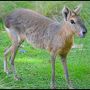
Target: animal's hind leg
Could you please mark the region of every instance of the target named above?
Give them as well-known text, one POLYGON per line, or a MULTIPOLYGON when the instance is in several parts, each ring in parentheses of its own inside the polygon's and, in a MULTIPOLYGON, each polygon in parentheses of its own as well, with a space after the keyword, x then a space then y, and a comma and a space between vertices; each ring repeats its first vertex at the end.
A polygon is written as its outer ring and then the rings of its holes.
POLYGON ((16 53, 18 49, 18 48, 24 40, 23 35, 17 32, 15 29, 11 28, 6 28, 5 26, 5 28, 8 33, 9 37, 12 41, 12 45, 11 46, 9 49, 7 48, 4 53, 4 70, 7 74, 8 73, 7 62, 7 57, 10 51, 10 58, 11 68, 13 71, 15 78, 17 76, 16 73, 14 65, 14 61, 16 54, 16 53))
POLYGON ((17 76, 14 64, 14 61, 16 54, 17 51, 22 42, 22 41, 18 42, 15 42, 12 47, 11 52, 11 59, 10 57, 11 68, 14 74, 14 77, 16 80, 21 79, 17 76))
POLYGON ((9 72, 7 62, 7 57, 12 47, 12 46, 9 47, 4 50, 4 72, 8 73, 7 74, 8 76, 9 72))

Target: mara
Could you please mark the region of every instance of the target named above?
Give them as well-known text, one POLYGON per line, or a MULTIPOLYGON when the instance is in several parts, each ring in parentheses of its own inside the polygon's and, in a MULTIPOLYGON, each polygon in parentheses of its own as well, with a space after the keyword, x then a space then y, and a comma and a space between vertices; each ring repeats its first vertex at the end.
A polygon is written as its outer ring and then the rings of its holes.
POLYGON ((81 19, 79 14, 81 9, 81 5, 79 5, 76 9, 72 10, 67 7, 64 7, 62 10, 62 14, 63 20, 62 18, 61 22, 58 22, 42 15, 38 13, 28 9, 18 9, 14 11, 10 14, 4 19, 4 25, 6 32, 7 30, 8 35, 11 40, 12 43, 11 46, 6 48, 4 52, 4 70, 8 75, 9 73, 8 67, 7 64, 7 60, 9 52, 10 54, 10 59, 11 67, 13 71, 14 75, 14 77, 16 80, 21 79, 17 76, 14 65, 14 61, 17 51, 20 46, 25 40, 29 43, 34 47, 37 48, 41 48, 49 51, 50 52, 51 58, 51 67, 52 71, 51 78, 51 88, 54 89, 55 87, 55 60, 57 55, 59 55, 61 58, 62 64, 63 64, 66 81, 68 85, 68 88, 73 88, 70 82, 68 72, 67 63, 67 59, 66 59, 69 52, 73 44, 74 34, 78 35, 80 38, 85 37, 87 30, 82 19, 81 19))

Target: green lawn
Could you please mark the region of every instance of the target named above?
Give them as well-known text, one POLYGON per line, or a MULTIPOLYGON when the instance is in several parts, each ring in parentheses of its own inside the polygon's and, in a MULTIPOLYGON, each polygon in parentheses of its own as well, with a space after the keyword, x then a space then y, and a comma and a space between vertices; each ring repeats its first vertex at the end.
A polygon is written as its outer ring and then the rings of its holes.
MULTIPOLYGON (((49 61, 50 60, 50 56, 48 52, 44 50, 39 49, 35 49, 31 46, 25 41, 23 44, 24 47, 23 48, 19 48, 17 55, 15 59, 15 64, 17 72, 17 74, 23 79, 20 81, 15 81, 13 78, 13 74, 12 74, 9 76, 8 76, 4 73, 3 69, 4 49, 11 44, 11 43, 5 31, 4 32, 2 21, 0 24, 0 88, 10 88, 10 89, 14 88, 14 89, 18 88, 22 89, 20 88, 26 89, 24 88, 33 89, 46 89, 50 88, 51 72, 51 65, 49 61), (20 50, 22 50, 22 49, 26 51, 25 53, 21 53, 20 50)), ((70 53, 68 55, 68 66, 70 78, 75 88, 79 89, 83 88, 84 89, 89 89, 90 87, 90 30, 89 32, 90 27, 89 22, 90 24, 89 12, 90 6, 90 2, 86 2, 82 3, 84 4, 81 14, 82 18, 84 18, 85 23, 88 30, 88 32, 85 38, 82 38, 84 39, 75 36, 75 44, 83 44, 83 46, 82 50, 77 48, 71 49, 70 53)), ((31 8, 35 10, 40 12, 41 9, 43 14, 50 17, 53 13, 57 14, 58 17, 60 15, 57 13, 59 9, 61 10, 63 6, 62 3, 64 3, 70 7, 72 8, 74 6, 80 3, 75 1, 70 3, 70 2, 49 2, 48 1, 44 3, 42 2, 37 2, 37 6, 36 3, 32 2, 30 4, 27 2, 14 2, 17 4, 15 4, 17 8, 22 7, 27 8, 31 8), (55 6, 57 7, 57 11, 55 13, 54 10, 56 10, 53 6, 55 6), (38 10, 35 9, 34 5, 36 5, 38 10), (48 5, 50 7, 47 9, 48 5), (44 4, 44 7, 42 7, 43 6, 44 4), (41 7, 39 6, 41 5, 41 7), (60 5, 62 6, 59 6, 60 5)), ((67 86, 64 77, 63 68, 59 57, 57 57, 56 64, 56 84, 57 88, 63 89, 68 87, 67 86)), ((12 2, 0 2, 0 4, 2 5, 2 9, 3 13, 6 9, 7 12, 6 13, 10 11, 8 10, 13 8, 10 7, 13 6, 12 2), (5 4, 8 3, 6 8, 5 4)), ((8 64, 10 68, 10 64, 8 60, 8 64)), ((5 15, 7 14, 3 14, 5 15)))

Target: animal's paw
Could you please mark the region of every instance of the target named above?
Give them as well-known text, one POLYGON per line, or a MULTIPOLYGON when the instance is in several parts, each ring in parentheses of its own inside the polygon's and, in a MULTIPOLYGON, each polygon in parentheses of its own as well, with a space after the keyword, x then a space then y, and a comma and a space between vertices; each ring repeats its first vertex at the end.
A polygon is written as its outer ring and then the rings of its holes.
POLYGON ((56 86, 51 84, 50 88, 52 89, 56 89, 56 86))
POLYGON ((68 88, 70 89, 74 89, 73 85, 71 84, 71 80, 69 85, 68 83, 68 88))
POLYGON ((4 72, 8 75, 6 76, 10 76, 11 72, 10 70, 4 70, 4 72))
POLYGON ((14 78, 16 81, 21 80, 22 80, 20 77, 16 76, 14 78))
POLYGON ((69 89, 75 89, 71 86, 68 86, 69 89))

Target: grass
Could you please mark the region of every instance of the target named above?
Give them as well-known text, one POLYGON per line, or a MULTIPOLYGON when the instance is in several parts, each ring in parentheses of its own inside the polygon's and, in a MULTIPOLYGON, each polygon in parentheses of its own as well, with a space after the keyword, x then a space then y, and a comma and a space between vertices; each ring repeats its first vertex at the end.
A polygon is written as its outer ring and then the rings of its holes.
MULTIPOLYGON (((4 32, 2 21, 0 24, 0 63, 0 88, 7 89, 19 89, 27 89, 46 89, 50 88, 51 70, 51 65, 49 61, 50 60, 50 56, 48 52, 44 50, 39 49, 35 49, 26 42, 23 43, 24 47, 19 49, 17 55, 15 59, 15 64, 17 72, 17 73, 21 78, 22 76, 22 81, 15 81, 13 78, 13 74, 12 74, 9 76, 6 75, 3 71, 3 59, 4 61, 3 53, 5 48, 11 44, 9 39, 5 31, 4 32), (20 50, 22 50, 22 49, 26 51, 25 53, 21 53, 20 50)), ((90 29, 89 25, 90 21, 89 18, 89 14, 90 2, 83 2, 84 6, 81 13, 82 18, 84 18, 85 23, 88 30, 87 37, 82 39, 75 36, 75 43, 78 44, 83 44, 83 46, 84 46, 82 50, 78 49, 71 49, 70 53, 69 53, 67 58, 68 60, 68 65, 70 78, 72 81, 74 87, 80 89, 89 89, 90 87, 90 59, 90 42, 89 37, 90 39, 90 33, 89 29, 90 29)), ((51 19, 53 15, 59 16, 59 9, 61 10, 63 6, 63 4, 67 5, 72 8, 80 2, 78 2, 72 1, 74 2, 69 1, 69 2, 64 1, 62 2, 56 2, 52 1, 40 2, 39 1, 35 2, 25 2, 27 1, 21 2, 19 1, 14 3, 10 1, 8 2, 10 3, 6 2, 2 1, 1 3, 0 1, 0 7, 2 7, 2 15, 0 14, 2 18, 2 16, 7 14, 12 9, 24 7, 22 8, 30 8, 44 14, 44 15, 50 17, 51 19), (70 3, 71 2, 71 5, 70 3)), ((64 77, 63 68, 59 57, 57 57, 56 64, 56 82, 57 88, 63 89, 68 87, 67 86, 64 77)), ((8 62, 10 68, 10 64, 8 60, 8 62)))

